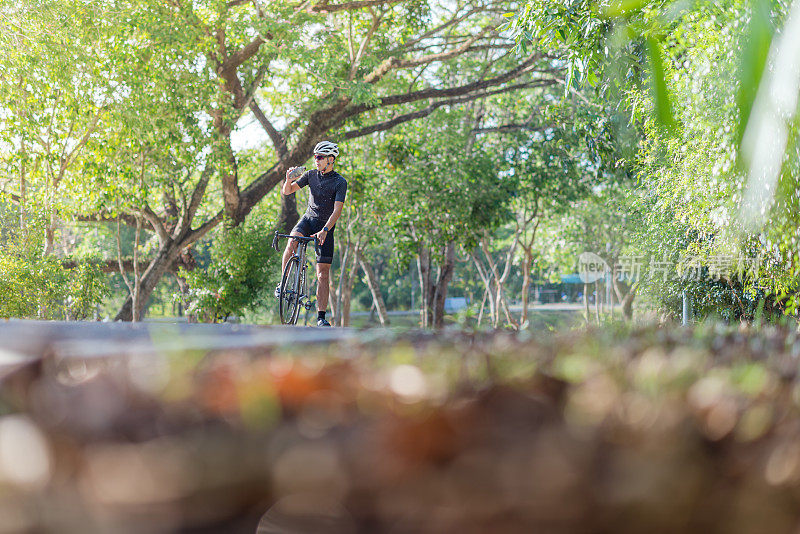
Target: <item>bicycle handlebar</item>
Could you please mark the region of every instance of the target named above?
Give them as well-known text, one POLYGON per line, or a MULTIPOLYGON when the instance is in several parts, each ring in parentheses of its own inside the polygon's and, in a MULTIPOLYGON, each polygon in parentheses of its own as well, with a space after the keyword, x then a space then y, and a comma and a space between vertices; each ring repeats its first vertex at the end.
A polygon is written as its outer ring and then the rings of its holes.
POLYGON ((278 245, 279 238, 286 238, 293 239, 297 241, 306 243, 314 241, 315 247, 315 251, 318 257, 321 255, 321 251, 319 242, 317 238, 313 236, 309 237, 295 236, 293 235, 281 234, 276 231, 273 239, 272 248, 279 252, 278 245))

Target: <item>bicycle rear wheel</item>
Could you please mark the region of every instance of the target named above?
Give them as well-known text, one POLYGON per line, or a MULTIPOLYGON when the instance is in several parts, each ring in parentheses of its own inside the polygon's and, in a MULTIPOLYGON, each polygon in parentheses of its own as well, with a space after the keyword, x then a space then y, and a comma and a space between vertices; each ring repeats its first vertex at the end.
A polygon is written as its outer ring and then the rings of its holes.
POLYGON ((299 296, 297 293, 297 283, 300 270, 299 261, 295 256, 289 259, 284 270, 280 287, 279 312, 282 324, 293 324, 296 319, 296 314, 299 303, 299 296))

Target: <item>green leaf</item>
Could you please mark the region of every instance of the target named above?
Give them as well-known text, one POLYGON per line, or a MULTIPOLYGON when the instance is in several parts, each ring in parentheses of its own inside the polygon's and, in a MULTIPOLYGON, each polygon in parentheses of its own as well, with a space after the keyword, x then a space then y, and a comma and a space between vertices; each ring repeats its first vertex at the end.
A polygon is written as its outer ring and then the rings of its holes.
POLYGON ((597 75, 594 69, 591 69, 587 71, 587 80, 586 80, 589 85, 593 87, 597 85, 598 79, 597 75))
POLYGON ((604 8, 603 13, 607 18, 614 18, 631 14, 633 12, 637 11, 643 7, 647 0, 618 0, 613 2, 604 8))
POLYGON ((573 59, 570 63, 565 83, 564 90, 564 94, 565 98, 568 95, 574 79, 575 62, 573 59))
POLYGON ((766 0, 752 0, 751 5, 752 13, 747 28, 744 48, 741 53, 738 76, 738 83, 737 104, 739 116, 738 125, 738 141, 741 142, 766 64, 774 32, 774 28, 770 21, 770 2, 766 0))
POLYGON ((673 114, 671 102, 667 86, 666 81, 663 59, 663 54, 660 43, 654 37, 647 37, 647 50, 650 67, 651 80, 656 118, 660 125, 670 130, 674 129, 676 124, 673 114))

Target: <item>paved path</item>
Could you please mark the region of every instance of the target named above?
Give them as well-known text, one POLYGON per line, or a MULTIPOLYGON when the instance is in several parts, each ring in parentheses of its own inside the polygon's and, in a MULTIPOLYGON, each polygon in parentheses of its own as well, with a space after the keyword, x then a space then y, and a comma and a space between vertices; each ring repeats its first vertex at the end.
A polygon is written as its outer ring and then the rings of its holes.
POLYGON ((6 320, 0 322, 0 378, 12 371, 47 356, 59 358, 79 357, 83 358, 120 356, 179 350, 197 350, 248 349, 302 343, 325 343, 380 335, 380 331, 360 334, 356 330, 336 328, 324 329, 305 327, 243 325, 230 324, 107 323, 103 322, 6 320))

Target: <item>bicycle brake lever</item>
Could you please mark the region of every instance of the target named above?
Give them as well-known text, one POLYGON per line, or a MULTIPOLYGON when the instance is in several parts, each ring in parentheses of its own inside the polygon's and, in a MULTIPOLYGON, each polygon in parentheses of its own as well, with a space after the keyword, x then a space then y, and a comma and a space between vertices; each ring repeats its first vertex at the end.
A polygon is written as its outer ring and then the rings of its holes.
POLYGON ((275 251, 279 251, 278 246, 278 232, 275 232, 275 234, 272 243, 272 247, 275 251))
POLYGON ((314 240, 315 246, 315 250, 316 254, 318 257, 321 256, 321 249, 319 241, 319 239, 315 237, 314 240))

